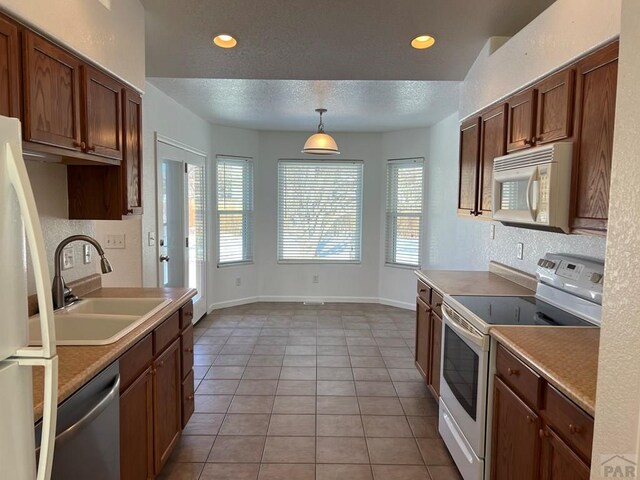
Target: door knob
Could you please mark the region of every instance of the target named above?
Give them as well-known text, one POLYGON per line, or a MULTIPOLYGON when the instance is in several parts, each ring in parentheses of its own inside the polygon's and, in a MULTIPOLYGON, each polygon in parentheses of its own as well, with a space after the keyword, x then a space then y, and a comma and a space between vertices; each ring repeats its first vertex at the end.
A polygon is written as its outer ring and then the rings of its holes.
POLYGON ((159 258, 160 262, 168 262, 170 259, 171 258, 167 255, 162 254, 159 258))

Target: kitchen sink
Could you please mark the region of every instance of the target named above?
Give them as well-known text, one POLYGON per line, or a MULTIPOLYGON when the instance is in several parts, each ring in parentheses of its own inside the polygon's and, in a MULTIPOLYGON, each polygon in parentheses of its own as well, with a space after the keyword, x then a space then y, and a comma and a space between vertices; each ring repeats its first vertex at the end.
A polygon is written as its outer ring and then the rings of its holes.
MULTIPOLYGON (((160 298, 97 298, 81 300, 70 306, 54 312, 54 320, 57 345, 106 345, 116 342, 170 303, 171 300, 160 298)), ((29 328, 30 344, 41 344, 41 337, 38 316, 34 316, 29 319, 29 328)))

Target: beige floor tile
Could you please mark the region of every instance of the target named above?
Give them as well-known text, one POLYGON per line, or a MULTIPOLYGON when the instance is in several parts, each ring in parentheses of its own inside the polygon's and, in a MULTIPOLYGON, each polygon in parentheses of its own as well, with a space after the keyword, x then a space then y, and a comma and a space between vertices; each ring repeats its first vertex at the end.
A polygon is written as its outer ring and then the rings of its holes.
POLYGON ((349 353, 347 346, 331 345, 317 345, 317 355, 330 356, 334 355, 337 356, 347 356, 349 353))
POLYGON ((319 330, 319 335, 317 338, 317 344, 320 345, 346 346, 346 340, 344 336, 321 336, 319 330))
POLYGON ((277 366, 247 366, 242 378, 250 380, 276 380, 279 378, 281 367, 277 366))
POLYGON ((353 381, 326 381, 322 380, 317 382, 317 395, 342 396, 353 396, 356 394, 355 389, 355 385, 353 381))
POLYGON ((284 355, 283 366, 286 367, 315 367, 317 362, 316 356, 310 355, 284 355))
POLYGON ((261 464, 258 480, 315 480, 315 464, 261 464))
POLYGON ((358 397, 361 414, 366 415, 404 415, 403 410, 398 398, 392 397, 358 397))
POLYGON ((227 464, 220 463, 214 464, 210 463, 205 465, 199 480, 256 480, 260 466, 258 463, 250 464, 245 463, 227 464))
POLYGON ((351 366, 354 368, 385 368, 386 366, 384 361, 381 356, 351 356, 350 359, 351 366))
POLYGON ((273 414, 271 418, 268 431, 268 436, 315 436, 315 415, 305 415, 273 414))
POLYGON ((317 415, 317 436, 336 437, 360 437, 364 436, 362 421, 360 415, 317 415))
POLYGON ((406 415, 417 416, 438 416, 438 405, 432 397, 415 397, 413 398, 405 397, 399 399, 406 415))
POLYGON ((216 437, 214 436, 183 436, 179 441, 170 457, 170 461, 179 463, 188 462, 205 462, 216 437))
POLYGON ((200 384, 196 389, 196 393, 201 394, 234 394, 240 381, 241 380, 202 380, 200 384))
POLYGON ((183 431, 183 435, 217 435, 225 415, 224 414, 194 413, 191 417, 187 425, 183 431))
POLYGON ((316 414, 316 396, 276 396, 273 408, 273 414, 316 414))
POLYGON ((392 382, 356 381, 356 391, 358 396, 382 396, 397 397, 397 394, 392 382))
POLYGON ((356 415, 360 413, 357 396, 319 396, 317 399, 317 414, 334 414, 338 415, 345 414, 352 414, 356 415))
POLYGON ((310 346, 286 346, 285 355, 316 355, 316 345, 310 346))
POLYGON ((380 349, 376 346, 348 346, 348 352, 350 356, 380 356, 380 349))
POLYGON ((412 430, 413 434, 416 438, 439 438, 438 427, 438 417, 434 416, 429 417, 423 416, 407 416, 407 420, 412 430))
POLYGON ((280 379, 285 380, 316 380, 316 367, 290 367, 284 366, 280 374, 280 379))
POLYGON ((282 366, 283 362, 283 355, 257 355, 253 354, 250 358, 247 365, 251 367, 253 366, 266 367, 277 367, 282 366))
POLYGON ((269 395, 274 396, 276 393, 278 380, 254 380, 242 379, 236 391, 236 395, 269 395))
POLYGON ((315 437, 271 436, 267 438, 262 462, 266 463, 314 463, 315 457, 315 437))
POLYGON ((369 464, 369 459, 366 444, 364 438, 344 437, 317 437, 317 444, 316 463, 334 463, 369 464))
POLYGON ((234 345, 226 344, 220 352, 220 355, 251 355, 254 349, 254 345, 234 345))
POLYGON ((423 465, 423 461, 416 442, 413 438, 367 438, 368 449, 372 464, 399 465, 423 465))
POLYGON ((317 367, 317 380, 353 380, 353 376, 351 368, 325 367, 317 367))
POLYGON ((425 464, 429 466, 452 466, 453 462, 443 441, 439 438, 427 439, 429 438, 418 438, 417 442, 425 464))
POLYGON ((274 396, 235 396, 232 401, 228 411, 228 413, 271 413, 274 400, 274 396))
POLYGON ((198 380, 203 379, 210 368, 210 366, 195 366, 193 367, 194 375, 194 379, 198 380))
POLYGON ((241 379, 244 372, 245 367, 239 366, 212 366, 205 375, 204 379, 241 379))
POLYGON ((194 355, 194 365, 197 366, 207 366, 211 365, 214 361, 217 355, 213 354, 197 354, 199 355, 194 355))
POLYGON ((232 435, 236 436, 245 435, 262 436, 266 435, 269 424, 270 416, 269 414, 227 414, 218 434, 223 435, 232 435))
POLYGON ((428 470, 432 480, 463 480, 459 472, 455 466, 429 466, 428 470))
POLYGON ((251 355, 237 355, 225 354, 223 355, 218 355, 212 365, 223 366, 246 366, 251 355))
POLYGON ((390 369, 396 368, 403 369, 408 369, 415 368, 415 362, 414 358, 396 357, 384 357, 384 362, 387 368, 390 369))
POLYGON ((311 381, 297 380, 280 380, 278 384, 277 391, 277 395, 297 396, 306 395, 316 395, 316 382, 312 380, 311 381))
POLYGON ((410 358, 412 357, 411 352, 408 347, 380 347, 380 352, 383 357, 405 357, 410 358))
POLYGON ((343 356, 337 355, 318 355, 317 360, 317 367, 338 367, 345 368, 352 367, 348 356, 344 355, 343 356))
POLYGON ((390 381, 390 378, 386 368, 353 368, 353 373, 355 381, 390 381))
POLYGON ((430 477, 425 467, 421 466, 393 465, 373 465, 372 467, 375 480, 430 480, 430 477))
POLYGON ((306 345, 316 345, 317 341, 315 336, 293 336, 289 335, 287 345, 299 346, 306 345))
POLYGON ((226 413, 233 397, 232 395, 205 395, 195 394, 195 412, 200 413, 226 413))
POLYGON ((413 368, 392 368, 388 370, 389 374, 391 378, 394 382, 422 382, 422 377, 418 371, 415 367, 413 368))
POLYGON ((285 353, 285 345, 274 345, 260 344, 260 343, 254 347, 253 351, 253 355, 272 355, 283 356, 285 353))
POLYGON ((365 416, 361 416, 366 437, 412 437, 413 435, 405 417, 400 415, 394 416, 365 416))
POLYGON ((368 465, 350 465, 328 464, 318 464, 316 467, 316 480, 372 480, 371 467, 368 465))
POLYGON ((265 442, 265 437, 261 436, 217 436, 208 458, 206 462, 213 463, 249 463, 260 462, 265 442))
POLYGON ((431 395, 427 389, 423 382, 398 382, 394 381, 394 386, 396 390, 399 397, 426 397, 431 395))
POLYGON ((167 463, 163 468, 162 472, 157 478, 157 480, 198 480, 203 468, 204 463, 167 463))

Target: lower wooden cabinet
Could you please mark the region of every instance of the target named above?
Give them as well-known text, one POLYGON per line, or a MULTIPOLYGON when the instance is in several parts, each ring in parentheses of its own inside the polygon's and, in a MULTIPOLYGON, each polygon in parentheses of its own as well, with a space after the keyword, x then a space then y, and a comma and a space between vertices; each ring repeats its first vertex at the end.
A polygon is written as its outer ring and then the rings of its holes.
POLYGON ((150 479, 154 478, 153 447, 153 377, 151 367, 148 367, 120 397, 120 438, 121 480, 139 480, 150 479))
POLYGON ((430 350, 430 326, 431 320, 429 307, 419 296, 416 300, 416 341, 415 364, 427 384, 430 368, 429 364, 430 350))
POLYGON ((442 326, 441 310, 442 306, 442 296, 429 285, 418 280, 418 295, 416 299, 416 332, 415 355, 415 365, 422 376, 426 385, 437 400, 440 392, 441 348, 442 326), (428 299, 428 304, 424 299, 428 299))
POLYGON ((433 393, 435 398, 439 398, 440 389, 441 363, 441 354, 442 324, 442 319, 434 310, 431 314, 431 337, 430 342, 431 346, 430 353, 430 372, 428 385, 433 393))
POLYGON ((588 480, 590 477, 590 467, 580 459, 576 454, 549 426, 545 426, 540 432, 542 440, 542 445, 541 478, 544 480, 588 480))

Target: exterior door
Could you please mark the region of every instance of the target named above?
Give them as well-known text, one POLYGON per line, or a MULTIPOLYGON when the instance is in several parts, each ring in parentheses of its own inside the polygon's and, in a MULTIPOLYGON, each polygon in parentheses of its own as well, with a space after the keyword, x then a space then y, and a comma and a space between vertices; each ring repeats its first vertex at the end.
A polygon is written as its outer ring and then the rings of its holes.
POLYGON ((159 287, 195 288, 198 293, 193 299, 194 319, 198 321, 206 312, 206 235, 205 208, 206 201, 205 168, 206 156, 159 139, 157 143, 158 191, 158 271, 159 287))

